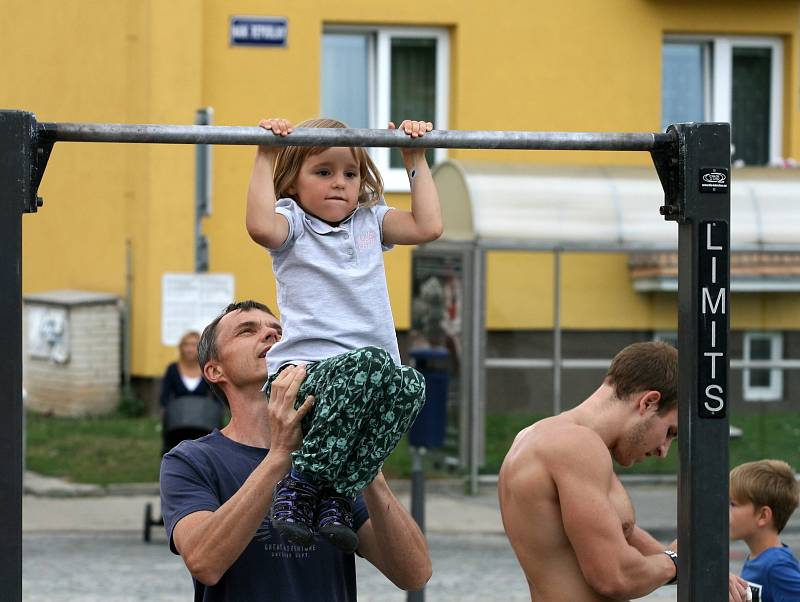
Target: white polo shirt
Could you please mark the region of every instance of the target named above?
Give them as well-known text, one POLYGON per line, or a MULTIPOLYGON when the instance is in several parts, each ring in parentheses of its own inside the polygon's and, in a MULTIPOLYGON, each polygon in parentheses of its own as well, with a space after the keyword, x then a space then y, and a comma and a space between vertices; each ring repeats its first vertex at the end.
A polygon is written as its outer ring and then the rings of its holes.
POLYGON ((269 376, 286 363, 309 363, 367 346, 376 346, 388 351, 399 366, 400 358, 384 270, 383 253, 393 246, 382 244, 382 222, 389 209, 384 202, 366 209, 359 208, 337 227, 304 212, 293 199, 283 198, 276 203, 276 212, 285 216, 289 223, 289 233, 286 241, 280 248, 270 251, 277 283, 278 301, 283 329, 283 339, 270 349, 267 358, 269 376))

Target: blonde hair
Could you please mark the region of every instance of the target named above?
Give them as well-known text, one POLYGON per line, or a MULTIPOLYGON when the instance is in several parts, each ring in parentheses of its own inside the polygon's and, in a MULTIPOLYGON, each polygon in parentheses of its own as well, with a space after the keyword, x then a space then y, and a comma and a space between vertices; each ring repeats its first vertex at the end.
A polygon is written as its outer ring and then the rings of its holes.
MULTIPOLYGON (((275 192, 278 199, 288 197, 298 201, 295 195, 287 191, 294 186, 303 163, 307 157, 326 151, 327 147, 283 147, 277 154, 273 179, 275 192)), ((360 187, 358 199, 358 205, 365 208, 377 204, 382 196, 384 190, 383 181, 377 168, 365 148, 355 147, 351 149, 359 165, 360 187)), ((344 123, 334 119, 319 118, 304 121, 296 125, 297 128, 347 128, 344 123)))
POLYGON ((190 338, 197 338, 199 343, 200 333, 196 331, 191 330, 184 333, 181 337, 178 343, 177 347, 179 355, 179 360, 184 361, 183 347, 187 342, 190 338))
POLYGON ((178 343, 178 348, 184 345, 188 339, 193 337, 199 340, 200 336, 200 333, 196 331, 191 330, 184 333, 181 337, 178 343))
POLYGON ((797 481, 794 472, 786 462, 778 460, 767 459, 742 464, 734 468, 730 474, 730 497, 734 500, 741 503, 752 503, 756 509, 766 506, 772 510, 774 526, 779 534, 782 531, 800 501, 800 486, 797 481))

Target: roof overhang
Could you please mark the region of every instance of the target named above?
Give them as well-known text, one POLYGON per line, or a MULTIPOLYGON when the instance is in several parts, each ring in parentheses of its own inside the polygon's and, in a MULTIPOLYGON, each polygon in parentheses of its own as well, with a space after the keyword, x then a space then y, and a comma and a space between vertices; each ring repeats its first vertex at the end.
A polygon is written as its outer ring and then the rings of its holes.
MULTIPOLYGON (((673 251, 677 249, 677 227, 659 214, 659 208, 664 202, 664 194, 654 167, 622 167, 474 164, 448 160, 435 166, 433 171, 443 209, 445 228, 442 240, 454 242, 472 242, 488 248, 556 249, 598 251, 673 251)), ((764 168, 744 168, 733 171, 731 191, 731 247, 733 251, 800 251, 800 170, 764 168)))
MULTIPOLYGON (((800 292, 800 253, 778 253, 744 252, 731 252, 730 264, 731 278, 730 292, 790 292, 795 293, 800 292)), ((630 254, 629 270, 634 290, 641 292, 674 292, 678 290, 678 257, 676 252, 639 252, 630 254)))

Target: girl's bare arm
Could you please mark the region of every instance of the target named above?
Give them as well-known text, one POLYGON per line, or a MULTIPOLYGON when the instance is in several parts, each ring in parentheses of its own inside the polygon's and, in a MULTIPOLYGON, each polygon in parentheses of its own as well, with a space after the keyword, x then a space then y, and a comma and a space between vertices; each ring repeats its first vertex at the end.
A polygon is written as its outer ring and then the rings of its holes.
MULTIPOLYGON (((435 240, 440 237, 444 226, 438 194, 423 148, 403 148, 401 151, 411 187, 411 212, 393 210, 386 214, 383 224, 383 242, 387 244, 419 244, 435 240)), ((405 120, 400 124, 400 129, 413 138, 421 137, 433 129, 430 122, 405 120)), ((394 129, 394 123, 389 123, 390 129, 394 129)))
MULTIPOLYGON (((253 240, 262 246, 271 249, 275 249, 279 247, 285 242, 289 232, 289 224, 285 217, 275 212, 276 197, 273 182, 273 176, 277 151, 275 147, 259 146, 257 152, 249 185, 247 198, 246 225, 248 233, 253 240)), ((292 124, 285 119, 262 119, 258 125, 266 130, 272 131, 274 135, 286 136, 292 132, 292 124)))

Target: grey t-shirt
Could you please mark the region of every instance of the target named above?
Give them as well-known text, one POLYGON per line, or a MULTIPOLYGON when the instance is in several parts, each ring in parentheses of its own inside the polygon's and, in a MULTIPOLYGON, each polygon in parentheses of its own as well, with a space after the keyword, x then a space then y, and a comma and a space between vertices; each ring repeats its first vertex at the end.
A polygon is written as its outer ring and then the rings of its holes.
POLYGON ((307 213, 292 199, 285 198, 278 201, 275 211, 285 216, 289 223, 289 233, 286 241, 280 248, 270 251, 278 289, 278 300, 283 328, 283 339, 270 349, 267 360, 270 376, 286 363, 314 362, 366 346, 376 346, 388 351, 399 366, 400 358, 386 282, 382 252, 392 247, 382 244, 382 222, 389 209, 383 202, 370 208, 359 208, 338 226, 333 226, 307 213))

